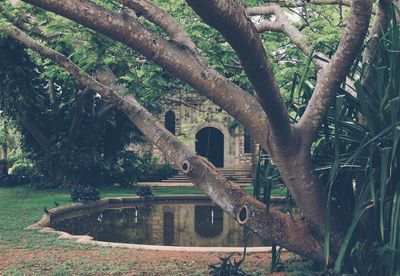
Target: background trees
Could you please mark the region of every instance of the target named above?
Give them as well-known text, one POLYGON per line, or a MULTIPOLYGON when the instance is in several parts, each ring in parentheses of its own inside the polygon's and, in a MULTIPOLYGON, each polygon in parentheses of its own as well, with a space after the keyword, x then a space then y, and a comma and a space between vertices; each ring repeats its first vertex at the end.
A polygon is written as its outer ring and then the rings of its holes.
MULTIPOLYGON (((392 1, 381 1, 376 5, 364 0, 342 1, 298 1, 252 7, 264 3, 220 0, 200 1, 186 1, 198 16, 177 2, 167 3, 161 1, 159 6, 148 0, 91 1, 72 0, 65 2, 47 0, 26 0, 25 2, 63 16, 79 24, 68 24, 75 30, 85 30, 83 26, 117 41, 124 51, 111 53, 106 39, 100 43, 74 38, 71 49, 65 50, 56 48, 66 40, 47 44, 53 50, 27 36, 21 29, 23 24, 10 18, 14 25, 3 23, 5 32, 36 52, 63 67, 82 85, 99 94, 125 113, 147 138, 157 146, 207 194, 218 204, 244 225, 275 243, 330 266, 337 257, 336 271, 362 269, 353 262, 343 267, 344 256, 350 255, 349 243, 353 243, 365 253, 370 251, 376 238, 352 235, 357 225, 363 229, 369 229, 357 223, 370 207, 392 200, 388 212, 395 217, 398 204, 394 197, 387 197, 383 183, 397 187, 394 178, 395 170, 386 171, 379 181, 372 181, 374 189, 366 189, 365 177, 343 175, 339 169, 349 165, 349 158, 344 164, 340 162, 339 138, 341 129, 349 137, 353 136, 342 124, 338 127, 343 112, 352 121, 350 126, 364 127, 364 132, 369 130, 365 124, 357 125, 357 117, 343 108, 343 98, 336 99, 337 94, 346 89, 355 94, 356 87, 360 104, 364 101, 362 94, 370 82, 368 71, 351 70, 368 32, 371 13, 375 14, 374 26, 371 30, 371 39, 375 42, 388 25, 392 1), (238 186, 223 178, 211 164, 188 150, 157 122, 144 107, 138 92, 125 96, 125 87, 134 89, 141 84, 121 86, 117 79, 133 80, 131 73, 124 77, 124 68, 134 72, 133 68, 115 67, 101 58, 120 55, 142 70, 144 64, 156 64, 220 106, 244 125, 251 135, 271 157, 291 195, 304 216, 304 220, 295 219, 265 205, 244 193, 238 186), (279 66, 272 66, 270 55, 281 55, 289 52, 294 67, 307 63, 298 84, 289 87, 285 78, 289 73, 296 73, 296 68, 279 73, 279 66), (275 52, 268 52, 269 38, 286 39, 282 36, 258 34, 265 31, 282 32, 299 50, 289 51, 290 46, 276 48, 275 52), (320 175, 312 156, 329 154, 333 150, 335 158, 328 175, 320 175), (311 34, 326 29, 326 25, 316 25, 314 19, 324 17, 334 31, 332 36, 320 37, 325 43, 315 43, 311 34), (84 45, 81 51, 87 58, 80 64, 81 59, 73 60, 79 45, 84 45), (318 135, 322 124, 326 135, 334 134, 334 143, 318 135), (101 55, 89 55, 87 51, 94 45, 103 50, 101 55), (287 14, 290 10, 301 18, 295 23, 291 22, 287 14), (327 116, 336 100, 335 115, 329 122, 327 116), (212 31, 204 23, 216 30, 220 35, 211 38, 212 31), (335 50, 338 29, 342 31, 339 44, 335 50), (215 47, 217 52, 214 57, 207 54, 215 47), (304 101, 294 101, 294 96, 302 96, 304 101), (360 195, 361 190, 369 194, 366 198, 360 195), (320 4, 335 5, 321 9, 320 4), (201 35, 207 38, 202 42, 197 40, 201 35), (374 196, 379 185, 379 199, 374 196), (350 200, 343 200, 347 194, 351 195, 350 200), (178 20, 170 14, 179 13, 178 20), (362 81, 353 83, 361 77, 362 81), (288 94, 288 101, 283 97, 288 94)), ((391 237, 389 254, 392 259, 398 255, 398 221, 394 220, 389 231, 391 237)), ((363 60, 372 65, 382 61, 376 58, 377 43, 370 43, 363 60)), ((57 16, 36 26, 60 25, 65 20, 57 16)), ((146 72, 142 77, 152 86, 159 75, 146 72)), ((161 79, 167 85, 181 83, 163 72, 161 79)), ((380 211, 378 216, 381 224, 385 225, 384 212, 380 211)), ((392 39, 398 41, 398 34, 394 26, 392 39)), ((384 96, 396 102, 396 87, 393 98, 384 96)), ((396 129, 398 120, 394 120, 392 129, 396 129)), ((397 168, 397 158, 390 161, 397 168)), ((383 247, 388 242, 382 234, 383 247)), ((387 267, 391 273, 399 268, 387 267)), ((32 14, 43 13, 34 8, 32 14)), ((381 233, 390 228, 382 226, 381 233)), ((358 110, 356 104, 350 111, 358 110)), ((9 11, 3 9, 6 18, 9 11)), ((367 115, 364 107, 362 115, 367 115)), ((21 8, 22 15, 27 11, 21 8)), ((395 157, 397 148, 393 147, 395 157)), ((374 166, 369 167, 374 173, 374 166)))
POLYGON ((107 184, 118 183, 123 185, 141 177, 146 169, 147 161, 131 153, 126 152, 125 147, 132 141, 140 139, 140 134, 129 122, 124 114, 118 111, 109 103, 88 89, 81 88, 77 82, 58 68, 47 63, 36 56, 28 56, 20 44, 4 37, 1 41, 1 77, 2 81, 1 96, 1 103, 2 116, 14 122, 22 133, 21 146, 26 156, 34 162, 37 173, 26 177, 25 183, 32 181, 41 188, 51 188, 65 186, 72 188, 82 185, 92 187, 99 187, 107 184))

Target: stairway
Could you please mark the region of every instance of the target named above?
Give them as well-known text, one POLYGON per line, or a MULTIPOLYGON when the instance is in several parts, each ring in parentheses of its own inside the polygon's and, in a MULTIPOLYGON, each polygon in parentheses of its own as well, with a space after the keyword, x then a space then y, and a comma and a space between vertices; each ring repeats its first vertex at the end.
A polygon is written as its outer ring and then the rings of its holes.
MULTIPOLYGON (((221 173, 231 181, 242 185, 247 184, 251 184, 251 170, 245 169, 227 169, 222 168, 218 169, 221 173)), ((190 181, 182 171, 179 171, 177 174, 165 180, 162 180, 162 182, 169 183, 190 183, 190 181)))

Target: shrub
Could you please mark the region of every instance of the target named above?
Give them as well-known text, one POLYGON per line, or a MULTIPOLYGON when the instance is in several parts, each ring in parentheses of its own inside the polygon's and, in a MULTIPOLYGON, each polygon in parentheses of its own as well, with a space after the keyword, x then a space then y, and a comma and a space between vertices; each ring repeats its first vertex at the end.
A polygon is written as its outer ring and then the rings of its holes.
POLYGON ((71 193, 71 198, 70 196, 71 201, 76 202, 80 202, 85 204, 90 203, 92 203, 100 199, 100 192, 95 188, 91 186, 83 185, 76 185, 72 188, 71 193))
POLYGON ((136 194, 141 198, 142 198, 146 200, 152 200, 154 198, 154 194, 153 187, 151 186, 139 186, 138 185, 136 194))
MULTIPOLYGON (((18 167, 15 169, 10 169, 11 175, 10 173, 9 175, 7 171, 1 173, 0 176, 0 186, 6 186, 10 187, 24 185, 31 183, 33 175, 33 172, 31 168, 24 167, 20 166, 22 167, 18 167)), ((0 167, 1 169, 9 167, 10 163, 9 160, 8 160, 2 159, 4 160, 0 160, 0 167)))
POLYGON ((210 270, 210 275, 217 276, 244 276, 245 274, 243 270, 240 267, 244 260, 244 258, 238 261, 237 262, 234 258, 232 262, 232 258, 233 254, 223 257, 219 257, 220 261, 219 263, 209 265, 210 270))
POLYGON ((160 181, 169 177, 170 177, 176 173, 176 170, 172 165, 168 164, 159 165, 152 163, 154 164, 149 164, 147 172, 142 178, 138 179, 140 181, 160 181))

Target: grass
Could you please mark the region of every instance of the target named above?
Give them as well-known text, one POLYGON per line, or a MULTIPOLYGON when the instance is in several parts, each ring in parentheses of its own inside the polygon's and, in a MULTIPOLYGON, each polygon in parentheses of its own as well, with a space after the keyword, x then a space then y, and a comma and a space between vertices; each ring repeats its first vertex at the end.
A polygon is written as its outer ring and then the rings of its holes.
MULTIPOLYGON (((69 203, 69 193, 65 190, 35 190, 24 186, 10 188, 0 187, 0 255, 18 251, 22 256, 28 255, 30 259, 17 261, 10 265, 0 263, 0 275, 105 275, 122 275, 128 273, 136 264, 136 260, 128 260, 123 263, 117 260, 110 260, 105 263, 94 263, 90 259, 93 254, 98 255, 99 259, 106 258, 102 251, 106 252, 113 250, 125 255, 125 249, 110 249, 78 244, 72 241, 58 239, 58 234, 44 233, 33 230, 25 230, 26 227, 38 221, 41 217, 45 206, 49 208, 54 207, 54 201, 64 205, 69 203), (59 261, 58 256, 59 252, 67 255, 71 253, 87 256, 85 258, 59 261), (42 257, 35 258, 30 255, 35 254, 42 257)), ((201 194, 199 190, 193 187, 170 188, 166 187, 156 187, 154 190, 157 195, 182 194, 201 194)), ((124 188, 113 189, 109 188, 101 191, 103 197, 124 196, 134 196, 136 192, 132 189, 124 188)), ((148 270, 145 265, 143 274, 149 274, 148 270)))
MULTIPOLYGON (((11 247, 20 246, 24 248, 41 248, 51 246, 56 242, 58 246, 71 246, 71 243, 58 240, 54 241, 52 235, 40 233, 36 231, 25 231, 24 228, 38 221, 44 213, 44 207, 50 208, 54 207, 55 201, 61 204, 69 204, 69 193, 65 190, 38 190, 30 189, 26 186, 21 187, 5 188, 0 188, 0 247, 11 247)), ((187 194, 203 194, 195 187, 155 187, 154 191, 156 195, 187 194)), ((135 190, 131 188, 106 188, 101 191, 102 197, 135 196, 135 190)))
MULTIPOLYGON (((18 187, 0 187, 0 275, 123 275, 135 269, 138 275, 162 275, 166 270, 175 272, 170 275, 207 275, 207 262, 201 264, 194 267, 195 262, 182 262, 178 260, 168 260, 168 264, 162 263, 155 265, 151 262, 146 264, 137 260, 140 256, 140 251, 133 251, 129 249, 114 249, 77 244, 73 241, 58 239, 58 234, 44 233, 34 230, 25 230, 26 227, 38 221, 42 217, 44 207, 50 208, 54 207, 54 201, 63 204, 69 204, 69 193, 65 190, 35 190, 25 186, 18 187), (180 274, 183 270, 187 273, 180 274), (109 259, 110 255, 115 257, 109 259), (104 262, 97 262, 104 259, 104 262)), ((192 194, 203 194, 195 187, 154 187, 155 195, 192 194)), ((101 191, 102 197, 125 196, 135 196, 135 190, 126 188, 108 188, 101 191)), ((266 267, 258 268, 250 267, 255 275, 266 275, 266 267)), ((246 188, 247 192, 252 193, 252 188, 246 188)))

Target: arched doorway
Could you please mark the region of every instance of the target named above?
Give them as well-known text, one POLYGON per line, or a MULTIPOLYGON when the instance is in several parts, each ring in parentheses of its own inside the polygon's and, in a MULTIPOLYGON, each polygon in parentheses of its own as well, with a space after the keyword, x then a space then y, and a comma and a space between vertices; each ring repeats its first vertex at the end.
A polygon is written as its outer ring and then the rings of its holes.
POLYGON ((175 134, 175 127, 176 129, 175 123, 176 117, 174 112, 170 110, 171 111, 167 111, 165 115, 165 128, 170 131, 174 136, 175 134))
POLYGON ((251 142, 250 135, 246 132, 248 131, 245 131, 244 138, 244 153, 251 153, 251 142))
POLYGON ((196 135, 196 142, 195 149, 198 154, 205 157, 212 163, 217 167, 224 167, 224 136, 222 132, 216 128, 212 127, 205 127, 198 131, 196 135))
POLYGON ((195 232, 202 237, 209 238, 213 238, 219 236, 223 231, 223 213, 222 209, 216 206, 202 205, 195 205, 195 232))

